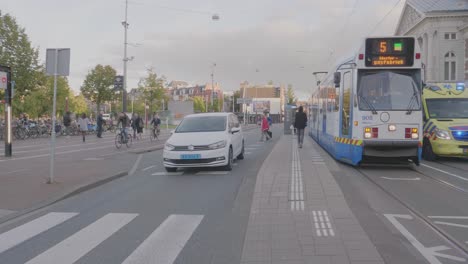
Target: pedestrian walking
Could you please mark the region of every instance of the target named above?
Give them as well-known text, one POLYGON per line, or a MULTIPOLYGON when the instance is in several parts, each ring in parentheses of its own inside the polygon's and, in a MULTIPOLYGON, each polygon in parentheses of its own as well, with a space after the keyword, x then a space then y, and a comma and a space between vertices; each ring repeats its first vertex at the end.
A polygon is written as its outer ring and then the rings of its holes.
POLYGON ((71 113, 68 111, 64 114, 63 119, 63 124, 65 128, 65 134, 68 138, 70 133, 71 120, 72 122, 71 117, 71 113))
POLYGON ((79 128, 81 132, 82 136, 83 142, 85 142, 85 138, 86 134, 88 131, 88 124, 89 126, 90 122, 85 113, 84 112, 81 117, 78 121, 79 128))
POLYGON ((103 117, 103 113, 102 111, 98 114, 96 123, 97 127, 97 136, 98 138, 102 138, 103 126, 104 121, 103 117))
POLYGON ((132 128, 133 132, 133 138, 136 139, 137 128, 136 119, 137 117, 135 113, 132 113, 131 124, 130 124, 132 128))
POLYGON ((305 127, 307 126, 307 116, 304 112, 303 110, 303 106, 300 106, 295 116, 294 127, 296 128, 298 141, 299 148, 302 148, 303 144, 304 134, 305 127))
POLYGON ((261 137, 260 141, 264 142, 264 136, 268 142, 269 138, 270 140, 269 132, 268 134, 269 128, 269 126, 267 118, 266 113, 264 113, 262 118, 261 121, 261 137))
POLYGON ((138 139, 142 139, 143 127, 144 125, 143 120, 139 114, 136 114, 135 123, 135 125, 137 133, 137 137, 138 139))

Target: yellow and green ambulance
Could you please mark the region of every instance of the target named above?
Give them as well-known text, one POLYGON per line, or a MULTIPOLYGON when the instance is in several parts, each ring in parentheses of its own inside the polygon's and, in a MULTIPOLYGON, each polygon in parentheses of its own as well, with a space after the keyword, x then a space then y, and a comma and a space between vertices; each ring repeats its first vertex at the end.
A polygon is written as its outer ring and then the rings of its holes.
POLYGON ((424 88, 422 97, 424 110, 423 114, 424 120, 423 135, 423 157, 427 160, 435 160, 438 156, 451 157, 468 157, 468 90, 463 83, 438 83, 434 84, 429 84, 424 88))

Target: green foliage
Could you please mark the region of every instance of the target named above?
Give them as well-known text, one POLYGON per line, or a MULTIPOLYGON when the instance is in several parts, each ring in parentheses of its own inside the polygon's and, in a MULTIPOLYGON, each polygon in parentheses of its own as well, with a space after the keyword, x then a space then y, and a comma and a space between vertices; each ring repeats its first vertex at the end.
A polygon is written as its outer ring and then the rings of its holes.
POLYGON ((112 89, 114 84, 114 79, 116 75, 116 70, 108 65, 105 66, 98 64, 95 68, 90 71, 86 77, 81 88, 81 92, 85 98, 97 104, 97 109, 100 109, 100 104, 106 101, 110 101, 114 97, 112 89))
POLYGON ((165 108, 167 108, 167 103, 169 99, 166 95, 164 87, 165 77, 160 77, 154 72, 152 68, 147 70, 147 76, 140 79, 138 84, 139 88, 138 89, 141 95, 139 98, 143 100, 146 99, 150 107, 149 111, 152 112, 162 109, 163 99, 164 101, 165 108))
POLYGON ((15 90, 15 96, 19 97, 26 94, 26 90, 32 91, 37 88, 38 80, 41 74, 38 60, 39 50, 33 47, 25 31, 25 29, 18 25, 15 18, 8 14, 5 15, 0 15, 0 65, 8 66, 11 67, 12 73, 12 80, 16 81, 15 90))
POLYGON ((297 99, 295 95, 294 90, 291 84, 289 84, 287 89, 287 93, 286 95, 287 103, 291 105, 292 105, 296 104, 297 100, 297 99))
POLYGON ((194 112, 206 112, 205 103, 204 98, 200 96, 195 96, 197 97, 193 97, 194 107, 194 112))
POLYGON ((69 111, 73 113, 85 113, 90 114, 87 112, 89 112, 87 104, 84 96, 81 94, 75 97, 71 91, 70 92, 69 98, 72 98, 69 103, 69 111))

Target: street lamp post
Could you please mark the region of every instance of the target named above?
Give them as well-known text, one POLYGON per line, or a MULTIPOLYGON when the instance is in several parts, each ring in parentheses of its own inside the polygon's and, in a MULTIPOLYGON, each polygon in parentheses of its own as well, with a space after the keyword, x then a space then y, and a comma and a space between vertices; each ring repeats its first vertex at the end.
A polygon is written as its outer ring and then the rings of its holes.
POLYGON ((211 77, 212 81, 211 90, 211 105, 213 113, 214 111, 214 106, 213 108, 214 102, 214 88, 215 90, 214 85, 214 68, 216 67, 216 63, 213 63, 211 77))
POLYGON ((128 16, 128 0, 126 0, 125 11, 125 21, 121 22, 124 27, 124 59, 123 57, 124 67, 123 89, 122 98, 122 105, 123 112, 127 112, 127 62, 133 60, 133 57, 128 58, 127 55, 127 47, 129 43, 128 44, 127 37, 127 33, 129 25, 127 21, 128 16))

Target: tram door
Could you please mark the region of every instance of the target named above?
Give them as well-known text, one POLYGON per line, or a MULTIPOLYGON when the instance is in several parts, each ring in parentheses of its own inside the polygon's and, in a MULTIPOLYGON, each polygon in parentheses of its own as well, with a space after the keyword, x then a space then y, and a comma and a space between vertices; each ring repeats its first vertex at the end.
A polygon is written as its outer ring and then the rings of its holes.
MULTIPOLYGON (((345 138, 352 139, 352 98, 352 71, 347 71, 343 73, 341 88, 341 93, 342 103, 341 112, 340 133, 340 137, 345 138)), ((347 144, 346 151, 349 153, 351 150, 351 144, 347 144)))

